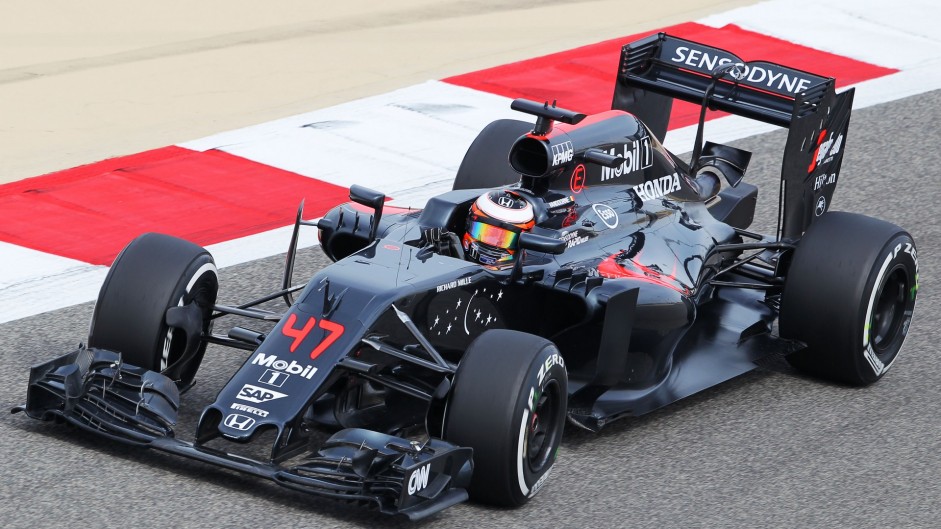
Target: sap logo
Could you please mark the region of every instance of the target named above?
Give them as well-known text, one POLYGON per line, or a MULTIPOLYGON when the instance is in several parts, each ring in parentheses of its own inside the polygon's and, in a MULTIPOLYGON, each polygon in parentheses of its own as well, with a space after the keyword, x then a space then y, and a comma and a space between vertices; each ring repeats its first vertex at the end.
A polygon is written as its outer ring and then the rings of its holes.
POLYGON ((317 368, 313 366, 305 366, 293 360, 289 362, 283 360, 279 360, 276 355, 267 355, 263 353, 258 353, 252 360, 252 365, 259 365, 280 371, 290 374, 296 374, 308 379, 311 379, 317 371, 317 368))
POLYGON ((591 207, 601 220, 609 229, 613 229, 617 227, 620 219, 614 209, 607 205, 603 204, 595 204, 591 207))
POLYGON ((554 353, 546 359, 542 365, 541 363, 537 376, 537 384, 541 386, 547 372, 555 365, 561 365, 564 369, 565 365, 562 356, 558 353, 554 353))
POLYGON ((286 394, 248 384, 245 384, 236 396, 239 399, 255 403, 263 403, 288 396, 286 394))
MULTIPOLYGON (((601 181, 605 181, 616 178, 650 167, 653 163, 652 150, 649 137, 644 137, 639 141, 623 145, 623 151, 622 156, 625 161, 619 166, 615 168, 606 167, 602 167, 601 181)), ((607 153, 613 156, 617 156, 616 149, 612 149, 607 153)))
POLYGON ((408 483, 408 494, 413 495, 427 487, 430 474, 430 463, 414 471, 409 478, 408 483))
POLYGON ((680 179, 678 173, 660 177, 632 187, 635 192, 642 201, 654 200, 663 196, 680 190, 680 179))
POLYGON ((252 428, 256 421, 253 418, 239 414, 230 414, 225 418, 224 425, 227 427, 241 431, 246 431, 252 428))
POLYGON ((572 161, 574 154, 573 144, 570 140, 565 142, 551 146, 553 157, 552 165, 554 166, 572 161))

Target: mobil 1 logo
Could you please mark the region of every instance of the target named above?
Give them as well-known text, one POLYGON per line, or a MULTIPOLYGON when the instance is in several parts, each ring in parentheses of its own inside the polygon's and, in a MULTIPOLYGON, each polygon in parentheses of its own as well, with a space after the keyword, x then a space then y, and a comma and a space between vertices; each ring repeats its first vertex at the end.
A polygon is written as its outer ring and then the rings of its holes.
POLYGON ((306 365, 299 363, 293 359, 289 361, 279 359, 276 355, 269 355, 259 352, 252 359, 251 364, 268 368, 259 379, 260 383, 276 387, 282 387, 290 375, 296 375, 309 380, 316 374, 317 368, 311 365, 306 365))
POLYGON ((263 384, 269 385, 275 387, 282 387, 285 382, 290 376, 289 374, 283 372, 270 369, 267 369, 258 381, 263 384))

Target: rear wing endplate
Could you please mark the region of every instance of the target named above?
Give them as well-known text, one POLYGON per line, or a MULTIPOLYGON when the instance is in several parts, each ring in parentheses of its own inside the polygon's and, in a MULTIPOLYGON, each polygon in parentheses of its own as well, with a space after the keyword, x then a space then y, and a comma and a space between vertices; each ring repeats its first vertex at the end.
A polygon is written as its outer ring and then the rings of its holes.
POLYGON ((666 133, 673 100, 678 99, 789 129, 781 176, 785 186, 779 238, 798 239, 814 219, 828 209, 841 164, 853 99, 853 89, 835 94, 835 79, 767 61, 744 61, 726 50, 660 33, 623 46, 612 107, 630 112, 645 122, 653 134, 662 140, 666 133), (832 147, 821 156, 821 147, 832 147))

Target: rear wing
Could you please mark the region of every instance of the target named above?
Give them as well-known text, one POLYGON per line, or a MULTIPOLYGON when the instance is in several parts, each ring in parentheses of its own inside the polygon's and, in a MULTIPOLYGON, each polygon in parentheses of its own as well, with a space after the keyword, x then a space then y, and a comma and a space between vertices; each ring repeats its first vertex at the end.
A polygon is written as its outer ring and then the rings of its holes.
POLYGON ((835 79, 767 61, 745 61, 725 50, 660 33, 623 46, 617 78, 612 108, 628 111, 642 119, 656 136, 662 140, 666 133, 674 98, 790 129, 782 169, 784 192, 779 238, 798 239, 814 219, 828 209, 840 169, 854 93, 853 89, 835 94, 835 79))

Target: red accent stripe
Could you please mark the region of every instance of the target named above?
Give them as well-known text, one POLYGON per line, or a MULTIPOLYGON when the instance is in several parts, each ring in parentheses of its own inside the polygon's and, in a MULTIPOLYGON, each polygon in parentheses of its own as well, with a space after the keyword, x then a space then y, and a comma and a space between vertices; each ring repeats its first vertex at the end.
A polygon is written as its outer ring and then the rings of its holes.
MULTIPOLYGON (((524 98, 539 101, 557 100, 559 106, 580 112, 592 114, 610 109, 621 47, 625 44, 654 33, 648 32, 623 37, 566 51, 448 78, 443 81, 511 98, 524 98)), ((673 35, 728 50, 746 60, 765 60, 836 78, 839 87, 895 73, 897 70, 874 65, 745 30, 735 25, 715 28, 695 23, 684 23, 660 30, 673 35)), ((671 129, 696 124, 700 108, 696 105, 677 101, 674 106, 670 124, 671 129)), ((711 112, 707 115, 710 120, 725 115, 717 112, 711 112)))
POLYGON ((217 243, 292 224, 300 201, 305 198, 305 218, 317 217, 335 205, 348 200, 348 189, 261 164, 219 151, 198 152, 178 147, 168 147, 105 161, 0 186, 0 240, 26 247, 95 264, 110 264, 123 245, 143 232, 156 231, 181 237, 202 245, 217 243))

